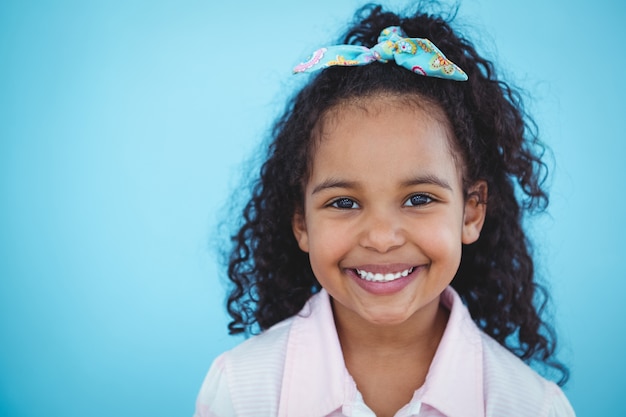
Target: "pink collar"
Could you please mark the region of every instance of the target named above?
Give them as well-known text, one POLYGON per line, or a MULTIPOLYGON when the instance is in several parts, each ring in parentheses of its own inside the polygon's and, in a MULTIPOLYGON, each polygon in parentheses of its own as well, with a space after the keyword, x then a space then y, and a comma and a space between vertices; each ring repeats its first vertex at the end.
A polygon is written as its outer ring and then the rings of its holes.
MULTIPOLYGON (((281 394, 279 417, 295 416, 312 417, 325 416, 341 408, 347 416, 360 400, 353 379, 347 372, 335 327, 329 295, 324 290, 313 296, 293 321, 288 340, 281 394)), ((416 391, 410 404, 414 406, 424 403, 451 417, 484 416, 482 343, 480 333, 458 295, 452 288, 448 287, 442 294, 441 303, 450 309, 449 321, 430 368, 424 385, 416 391)))

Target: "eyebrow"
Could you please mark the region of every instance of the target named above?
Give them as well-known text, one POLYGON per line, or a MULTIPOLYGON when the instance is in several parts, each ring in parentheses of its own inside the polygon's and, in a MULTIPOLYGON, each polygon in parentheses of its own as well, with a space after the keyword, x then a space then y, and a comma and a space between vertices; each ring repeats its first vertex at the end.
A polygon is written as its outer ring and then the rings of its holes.
POLYGON ((312 191, 312 194, 315 194, 324 190, 328 189, 337 188, 352 189, 357 188, 357 183, 352 181, 347 181, 334 178, 329 178, 320 183, 321 184, 316 185, 312 191))
POLYGON ((420 176, 407 180, 401 184, 405 187, 428 184, 426 185, 434 185, 448 190, 453 192, 451 185, 444 179, 430 174, 420 176))
MULTIPOLYGON (((402 187, 409 187, 419 185, 434 185, 448 190, 453 191, 451 186, 446 180, 430 174, 415 177, 402 182, 402 187)), ((311 194, 315 194, 324 190, 336 188, 353 189, 358 188, 358 183, 353 181, 349 181, 333 178, 329 178, 314 187, 311 194)))

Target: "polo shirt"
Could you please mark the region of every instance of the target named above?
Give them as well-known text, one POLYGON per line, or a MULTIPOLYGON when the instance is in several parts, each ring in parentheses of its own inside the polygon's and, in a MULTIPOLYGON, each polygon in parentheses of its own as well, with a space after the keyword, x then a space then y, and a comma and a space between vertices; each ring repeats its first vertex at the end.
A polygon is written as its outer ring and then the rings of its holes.
MULTIPOLYGON (((329 294, 324 289, 310 298, 298 314, 279 323, 259 335, 253 337, 215 359, 202 385, 197 399, 195 417, 257 417, 261 416, 298 417, 376 417, 365 403, 345 365, 334 321, 329 294)), ((441 303, 450 310, 449 320, 423 385, 415 391, 411 401, 399 410, 394 417, 431 416, 470 417, 497 416, 535 417, 550 416, 557 417, 575 416, 574 411, 560 388, 554 383, 543 378, 522 361, 477 327, 459 296, 453 288, 449 287, 441 294, 441 303)))

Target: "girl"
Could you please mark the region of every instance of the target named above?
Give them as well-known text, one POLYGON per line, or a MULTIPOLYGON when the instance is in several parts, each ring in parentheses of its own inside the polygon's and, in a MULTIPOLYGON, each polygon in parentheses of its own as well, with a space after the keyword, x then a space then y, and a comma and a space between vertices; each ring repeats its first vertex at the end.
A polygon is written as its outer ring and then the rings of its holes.
POLYGON ((521 224, 525 212, 545 208, 548 196, 542 186, 544 166, 540 158, 542 149, 515 91, 496 77, 492 63, 479 56, 470 42, 454 33, 446 21, 422 13, 406 18, 382 11, 381 7, 366 7, 359 12, 360 20, 345 36, 344 45, 320 49, 295 72, 317 72, 293 100, 275 126, 268 156, 245 210, 243 224, 235 237, 227 272, 234 285, 228 299, 230 334, 262 332, 214 360, 197 400, 196 416, 400 416, 570 416, 575 414, 559 387, 538 375, 525 362, 536 362, 559 373, 564 384, 568 370, 554 359, 555 335, 541 317, 546 294, 535 282, 529 244, 521 224))

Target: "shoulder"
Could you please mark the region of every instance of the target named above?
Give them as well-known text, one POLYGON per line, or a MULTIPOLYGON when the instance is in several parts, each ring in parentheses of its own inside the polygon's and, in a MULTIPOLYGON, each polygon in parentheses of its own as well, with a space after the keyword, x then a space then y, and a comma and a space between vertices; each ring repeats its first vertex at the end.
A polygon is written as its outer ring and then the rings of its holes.
POLYGON ((520 359, 480 329, 472 319, 470 313, 454 289, 449 286, 442 295, 442 304, 450 310, 450 316, 446 330, 438 348, 446 359, 455 358, 463 358, 456 361, 456 375, 454 380, 448 380, 447 386, 460 387, 459 396, 473 386, 471 380, 480 381, 474 394, 483 401, 476 405, 477 414, 484 415, 494 417, 513 415, 520 417, 572 417, 574 413, 562 390, 554 383, 545 379, 520 359))
POLYGON ((489 336, 481 331, 481 336, 483 348, 483 378, 486 412, 486 416, 497 416, 510 414, 512 410, 516 410, 516 415, 525 416, 542 416, 567 417, 576 415, 560 387, 553 382, 545 379, 520 359, 489 336))
POLYGON ((215 359, 202 385, 196 403, 196 413, 193 417, 211 417, 236 415, 240 416, 277 415, 287 342, 293 318, 290 318, 274 326, 261 334, 254 336, 232 349, 222 354, 215 359))
POLYGON ((277 324, 258 335, 254 336, 216 358, 204 381, 197 399, 195 417, 242 416, 277 415, 278 411, 286 364, 289 364, 288 354, 293 348, 294 333, 300 332, 296 328, 306 321, 316 323, 322 319, 324 308, 328 308, 321 293, 311 297, 300 313, 277 324))
POLYGON ((574 413, 565 396, 559 387, 541 376, 520 359, 479 328, 472 318, 467 308, 453 288, 448 287, 441 297, 442 305, 450 310, 448 323, 429 372, 429 377, 438 384, 437 388, 431 387, 432 391, 437 391, 437 395, 433 397, 433 406, 448 410, 448 415, 470 415, 496 417, 514 415, 518 417, 572 417, 574 413), (455 403, 447 402, 452 389, 452 398, 465 399, 455 403))
MULTIPOLYGON (((252 371, 262 370, 269 371, 282 366, 285 354, 285 348, 287 345, 292 323, 294 318, 292 317, 277 324, 260 334, 254 336, 246 340, 231 350, 222 354, 225 368, 231 373, 237 374, 240 372, 249 373, 252 371)), ((241 375, 249 378, 252 375, 241 375)))

